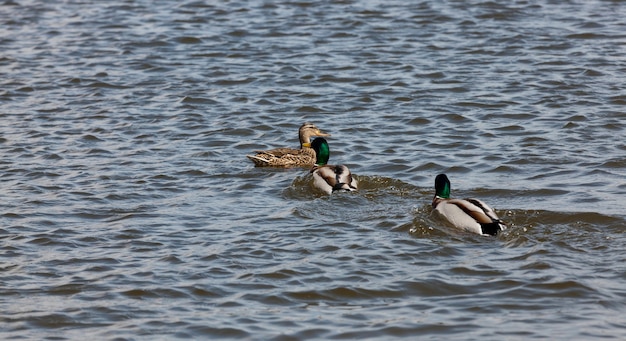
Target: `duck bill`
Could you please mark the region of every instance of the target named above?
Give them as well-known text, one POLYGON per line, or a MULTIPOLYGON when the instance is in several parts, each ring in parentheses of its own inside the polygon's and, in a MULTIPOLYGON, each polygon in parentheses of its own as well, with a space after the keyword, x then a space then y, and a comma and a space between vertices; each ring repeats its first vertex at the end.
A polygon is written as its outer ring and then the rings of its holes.
POLYGON ((321 137, 326 137, 331 136, 331 134, 323 132, 324 131, 318 130, 314 136, 321 137))

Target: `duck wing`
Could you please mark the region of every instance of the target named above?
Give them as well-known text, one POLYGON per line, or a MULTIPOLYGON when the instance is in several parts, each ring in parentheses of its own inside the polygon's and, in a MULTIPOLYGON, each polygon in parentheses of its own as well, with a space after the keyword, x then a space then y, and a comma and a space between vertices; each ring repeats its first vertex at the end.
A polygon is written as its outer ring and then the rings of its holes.
POLYGON ((256 155, 245 155, 256 164, 254 166, 277 166, 281 167, 298 166, 309 166, 315 163, 315 152, 309 148, 298 149, 288 148, 276 148, 276 149, 261 151, 256 151, 256 155))
MULTIPOLYGON (((492 209, 483 202, 479 200, 475 199, 451 199, 446 202, 455 205, 468 215, 472 217, 476 222, 481 223, 490 223, 494 221, 493 216, 495 214, 492 209)), ((494 219, 498 220, 497 215, 494 219)))
POLYGON ((331 193, 338 190, 342 190, 353 191, 357 190, 357 183, 346 165, 326 165, 325 166, 317 167, 313 169, 314 178, 316 179, 316 186, 328 193, 331 193))
POLYGON ((495 235, 500 231, 506 229, 506 225, 487 204, 477 199, 450 199, 445 201, 445 204, 435 208, 441 213, 455 226, 464 228, 480 234, 495 235))

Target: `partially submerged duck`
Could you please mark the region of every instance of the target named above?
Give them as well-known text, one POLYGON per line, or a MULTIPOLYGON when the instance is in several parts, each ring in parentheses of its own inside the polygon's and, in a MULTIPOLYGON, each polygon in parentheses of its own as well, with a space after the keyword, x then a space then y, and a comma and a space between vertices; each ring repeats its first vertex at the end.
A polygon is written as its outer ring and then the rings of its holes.
POLYGON ((256 167, 309 167, 315 164, 316 158, 315 152, 311 147, 311 137, 316 136, 331 136, 322 131, 313 124, 306 122, 299 129, 300 149, 288 148, 279 148, 263 151, 256 151, 256 155, 246 155, 249 159, 253 161, 256 167))
POLYGON ((432 206, 438 214, 454 227, 482 235, 496 235, 507 227, 504 223, 489 206, 482 201, 477 199, 450 199, 450 190, 451 186, 448 177, 444 174, 438 174, 435 180, 435 195, 432 202, 432 206))
POLYGON ((311 148, 316 152, 316 159, 315 164, 311 170, 314 180, 314 186, 325 193, 330 194, 336 191, 357 191, 357 182, 355 178, 353 178, 351 173, 347 166, 343 165, 327 165, 330 153, 328 143, 323 137, 317 137, 311 144, 311 148))

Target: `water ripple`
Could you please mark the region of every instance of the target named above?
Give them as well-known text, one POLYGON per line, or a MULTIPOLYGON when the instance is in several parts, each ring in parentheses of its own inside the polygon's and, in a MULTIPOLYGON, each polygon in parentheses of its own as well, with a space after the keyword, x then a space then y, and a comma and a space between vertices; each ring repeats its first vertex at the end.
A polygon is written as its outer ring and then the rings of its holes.
POLYGON ((157 2, 47 3, 19 0, 0 4, 0 104, 0 184, 3 195, 0 232, 3 280, 0 287, 4 339, 82 339, 87 334, 99 339, 176 338, 225 339, 376 339, 403 338, 526 339, 624 339, 624 246, 625 144, 619 139, 624 128, 623 60, 625 41, 621 3, 608 1, 453 2, 345 1, 157 2), (359 192, 327 195, 314 191, 308 169, 256 169, 244 156, 255 150, 298 145, 297 128, 308 120, 330 133, 331 162, 347 164, 361 183, 359 192), (431 213, 434 175, 444 172, 451 176, 454 197, 476 197, 489 202, 511 227, 493 239, 444 227, 431 213))

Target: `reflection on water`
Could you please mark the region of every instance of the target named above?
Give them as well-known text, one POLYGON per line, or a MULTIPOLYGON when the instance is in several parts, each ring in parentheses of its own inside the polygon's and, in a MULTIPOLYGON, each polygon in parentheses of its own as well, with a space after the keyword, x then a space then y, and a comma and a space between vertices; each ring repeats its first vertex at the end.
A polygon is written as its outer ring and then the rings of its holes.
POLYGON ((47 3, 19 0, 0 4, 0 130, 2 277, 0 288, 4 339, 81 339, 88 334, 100 339, 166 338, 337 339, 408 337, 483 339, 624 339, 624 244, 625 150, 622 81, 625 70, 622 3, 605 1, 495 3, 481 1, 417 3, 369 1, 269 2, 167 2, 47 3), (359 192, 324 195, 313 191, 308 169, 259 169, 244 157, 255 150, 298 146, 297 128, 307 120, 331 134, 332 163, 347 164, 359 180, 359 192), (435 174, 448 173, 457 197, 476 197, 489 202, 511 227, 496 237, 477 236, 442 226, 430 213, 435 174))

